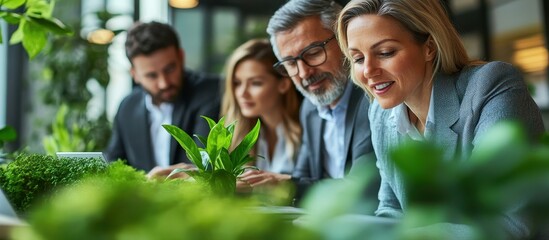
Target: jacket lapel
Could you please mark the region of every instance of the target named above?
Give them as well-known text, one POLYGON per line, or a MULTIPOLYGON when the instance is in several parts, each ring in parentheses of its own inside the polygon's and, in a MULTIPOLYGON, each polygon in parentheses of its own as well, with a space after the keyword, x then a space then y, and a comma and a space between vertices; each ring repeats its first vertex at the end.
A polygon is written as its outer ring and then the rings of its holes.
POLYGON ((434 107, 435 127, 432 140, 436 141, 444 150, 446 159, 452 159, 455 155, 458 142, 458 134, 450 128, 458 121, 459 117, 460 104, 457 92, 454 83, 455 79, 451 76, 444 74, 438 74, 434 81, 433 94, 434 107))
MULTIPOLYGON (((172 125, 175 125, 182 129, 188 129, 186 125, 188 124, 188 116, 184 116, 185 110, 189 107, 187 106, 188 100, 190 93, 185 90, 189 87, 184 87, 180 94, 176 103, 174 103, 174 109, 172 115, 172 125)), ((180 147, 178 142, 172 137, 170 141, 170 164, 172 165, 178 162, 178 159, 176 159, 176 152, 180 147)), ((191 136, 195 133, 186 133, 191 136)))
POLYGON ((136 155, 139 159, 143 159, 138 162, 133 164, 142 165, 142 169, 151 169, 156 165, 152 148, 152 143, 151 141, 149 116, 147 110, 145 106, 145 92, 143 92, 143 97, 141 98, 141 102, 136 109, 132 118, 130 118, 132 124, 136 131, 130 131, 130 139, 133 139, 132 148, 134 148, 136 155), (145 131, 138 131, 139 128, 145 131))
POLYGON ((324 127, 324 123, 323 119, 319 117, 316 109, 310 112, 309 116, 311 129, 310 127, 309 131, 311 136, 310 141, 311 139, 311 147, 314 149, 310 152, 312 153, 312 157, 310 160, 311 169, 316 170, 315 174, 319 174, 315 177, 322 178, 323 164, 324 158, 322 158, 323 152, 321 143, 323 138, 322 131, 324 127))
POLYGON ((347 172, 351 165, 353 160, 351 155, 349 156, 352 150, 351 142, 352 134, 354 131, 355 125, 356 115, 358 111, 358 105, 360 102, 360 94, 364 94, 362 90, 358 88, 353 85, 351 94, 346 112, 345 121, 344 146, 347 149, 344 149, 345 153, 344 157, 345 161, 345 171, 347 172))

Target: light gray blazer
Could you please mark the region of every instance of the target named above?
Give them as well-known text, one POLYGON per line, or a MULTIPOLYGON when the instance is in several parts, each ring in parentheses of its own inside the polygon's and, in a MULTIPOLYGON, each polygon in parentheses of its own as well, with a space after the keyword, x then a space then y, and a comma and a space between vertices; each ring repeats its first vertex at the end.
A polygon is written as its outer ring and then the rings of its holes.
MULTIPOLYGON (((435 126, 430 140, 439 144, 444 149, 446 159, 452 159, 458 157, 467 160, 479 138, 483 133, 497 122, 509 119, 518 120, 526 126, 529 136, 533 139, 543 133, 544 129, 540 111, 530 95, 519 71, 510 64, 499 62, 493 62, 479 66, 469 67, 453 75, 438 74, 434 80, 433 93, 435 126)), ((391 148, 404 142, 408 137, 399 134, 396 129, 397 123, 391 113, 392 109, 383 110, 376 100, 371 105, 369 116, 372 134, 372 142, 377 159, 376 164, 380 171, 381 179, 380 191, 378 195, 380 203, 376 212, 376 216, 401 217, 406 210, 406 198, 403 179, 388 155, 391 148)), ((515 218, 509 217, 505 220, 509 231, 514 237, 519 238, 529 235, 529 230, 524 223, 515 218)))

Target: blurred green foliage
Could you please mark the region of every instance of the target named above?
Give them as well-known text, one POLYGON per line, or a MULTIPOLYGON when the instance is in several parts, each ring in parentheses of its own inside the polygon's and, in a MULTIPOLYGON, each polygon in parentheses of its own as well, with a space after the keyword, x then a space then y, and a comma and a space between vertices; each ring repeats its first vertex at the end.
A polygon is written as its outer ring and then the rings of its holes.
MULTIPOLYGON (((543 230, 549 221, 549 143, 538 144, 529 142, 517 124, 506 122, 497 125, 485 134, 478 142, 471 157, 466 159, 443 160, 443 150, 429 142, 410 142, 393 150, 392 157, 405 180, 407 200, 404 218, 397 220, 355 214, 358 208, 374 204, 362 201, 361 194, 373 173, 371 168, 355 171, 356 175, 346 179, 321 182, 312 189, 302 203, 307 214, 299 219, 296 226, 280 215, 256 211, 253 207, 262 204, 255 198, 236 198, 231 195, 221 195, 211 191, 210 186, 177 179, 168 181, 147 181, 143 172, 139 172, 119 161, 108 166, 105 171, 99 171, 72 184, 29 213, 30 228, 17 228, 12 239, 377 239, 422 239, 459 239, 455 232, 466 233, 466 239, 506 239, 505 231, 500 224, 502 214, 521 206, 521 215, 532 224, 532 231, 543 230)), ((211 136, 221 146, 226 146, 224 141, 212 135, 200 140, 207 142, 211 136)), ((0 183, 4 182, 6 168, 0 168, 0 183)), ((194 141, 187 135, 183 141, 194 141)), ((201 165, 206 169, 213 162, 201 165)), ((212 129, 219 123, 210 122, 212 129)))
POLYGON ((82 152, 95 151, 96 141, 90 134, 91 127, 86 125, 83 126, 73 122, 69 127, 65 120, 69 111, 67 105, 63 105, 59 108, 52 126, 52 135, 46 136, 43 140, 43 145, 47 154, 55 156, 56 152, 69 152, 71 151, 82 152))
MULTIPOLYGON (((538 234, 549 226, 549 133, 544 134, 541 143, 533 143, 527 139, 519 124, 508 122, 503 122, 496 125, 479 139, 470 158, 462 159, 444 160, 443 149, 439 148, 436 143, 411 141, 392 150, 392 158, 404 179, 407 201, 403 219, 395 220, 377 217, 352 215, 357 205, 367 205, 372 203, 360 202, 360 194, 367 177, 354 181, 332 181, 316 185, 304 202, 304 206, 311 215, 301 218, 301 223, 331 239, 455 239, 505 239, 509 237, 502 223, 505 214, 511 212, 526 220, 533 235, 538 234)), ((364 173, 368 175, 365 168, 364 173)))
POLYGON ((6 164, 0 166, 0 186, 6 194, 8 198, 13 204, 17 212, 22 213, 26 213, 37 201, 50 196, 63 186, 74 183, 87 174, 97 173, 105 170, 107 166, 103 160, 91 158, 59 158, 51 156, 34 154, 22 154, 17 156, 14 160, 6 164))
MULTIPOLYGON (((106 113, 107 106, 106 89, 110 82, 109 68, 108 63, 110 43, 104 44, 93 44, 79 34, 70 36, 56 36, 50 39, 42 57, 45 65, 42 72, 42 79, 45 83, 45 87, 41 89, 42 98, 45 105, 58 106, 66 105, 69 109, 65 114, 66 121, 78 126, 87 132, 86 137, 87 142, 93 139, 93 146, 89 146, 91 151, 99 151, 104 149, 109 140, 111 132, 111 126, 106 113), (90 83, 97 83, 101 90, 95 94, 103 95, 101 110, 95 116, 88 116, 89 103, 93 96, 89 88, 90 83)), ((94 13, 100 21, 100 27, 106 27, 106 23, 112 18, 118 15, 104 11, 94 13)), ((77 32, 81 31, 81 22, 71 24, 77 32)), ((54 136, 55 128, 52 124, 51 132, 54 136)), ((115 35, 123 31, 114 30, 115 35)), ((73 152, 81 149, 72 149, 73 152)))
MULTIPOLYGON (((413 210, 413 221, 408 221, 410 227, 415 227, 444 222, 470 225, 479 239, 495 238, 500 239, 505 238, 505 229, 497 222, 503 220, 503 214, 513 213, 526 219, 534 226, 542 224, 542 219, 536 216, 543 212, 545 220, 549 218, 549 201, 545 201, 545 206, 538 205, 535 210, 527 205, 533 200, 539 201, 541 199, 549 200, 549 145, 532 143, 527 138, 519 124, 511 122, 502 122, 497 124, 482 136, 476 145, 470 158, 451 161, 443 161, 443 151, 437 148, 435 144, 424 142, 410 142, 394 151, 392 156, 397 166, 401 170, 407 190, 408 207, 413 210), (514 212, 518 208, 524 208, 524 210, 514 212)), ((435 235, 432 239, 438 239, 435 235)))
POLYGON ((185 172, 198 182, 209 187, 214 192, 223 195, 231 195, 235 193, 236 183, 237 177, 242 174, 247 167, 245 164, 255 159, 249 153, 258 139, 260 127, 260 121, 258 120, 255 126, 234 149, 231 146, 235 126, 234 122, 225 127, 225 121, 223 117, 217 123, 208 117, 202 116, 209 123, 210 131, 207 137, 195 135, 205 148, 199 148, 193 139, 186 133, 178 127, 173 125, 163 125, 164 128, 176 139, 186 152, 188 158, 197 168, 197 170, 179 169, 174 170, 171 174, 175 174, 181 172, 185 172), (229 152, 230 148, 234 150, 229 152))
POLYGON ((245 199, 212 195, 200 185, 178 180, 168 181, 145 181, 140 175, 122 164, 109 168, 106 172, 88 178, 79 183, 68 188, 30 214, 28 219, 32 227, 16 229, 12 239, 53 239, 57 240, 72 239, 219 239, 225 240, 238 239, 319 239, 313 233, 296 227, 276 215, 263 214, 252 209, 256 202, 245 199))
POLYGON ((11 141, 15 140, 17 138, 17 134, 14 128, 10 126, 6 126, 2 128, 0 128, 0 164, 5 157, 6 157, 7 153, 5 153, 3 148, 5 143, 11 141))
MULTIPOLYGON (((52 14, 55 4, 54 0, 4 0, 0 2, 0 18, 3 18, 8 24, 17 24, 18 28, 13 34, 10 39, 10 44, 16 44, 22 42, 23 46, 32 60, 44 47, 46 44, 48 31, 49 32, 60 35, 70 35, 74 33, 60 21, 52 16, 52 14), (20 13, 17 9, 24 6, 24 12, 20 13)), ((0 43, 3 43, 2 31, 0 31, 0 43)))

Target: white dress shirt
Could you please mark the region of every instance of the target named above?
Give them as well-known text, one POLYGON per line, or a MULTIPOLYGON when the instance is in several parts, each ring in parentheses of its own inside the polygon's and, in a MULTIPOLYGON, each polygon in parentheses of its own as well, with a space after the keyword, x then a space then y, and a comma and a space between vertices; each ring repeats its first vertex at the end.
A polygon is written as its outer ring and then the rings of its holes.
POLYGON ((256 165, 259 169, 276 173, 280 173, 291 174, 293 170, 294 166, 294 161, 290 158, 290 154, 287 152, 286 145, 286 140, 284 128, 282 124, 279 124, 276 129, 277 138, 277 142, 272 156, 269 155, 269 148, 267 140, 264 138, 264 134, 259 134, 257 149, 257 154, 262 157, 257 157, 256 165))
POLYGON ((345 173, 345 158, 344 160, 345 152, 344 142, 345 136, 345 125, 346 113, 351 93, 352 82, 349 81, 340 100, 332 110, 329 106, 318 107, 319 116, 325 120, 325 124, 323 132, 324 154, 324 159, 323 163, 327 172, 331 178, 343 178, 345 173))
POLYGON ((155 159, 157 166, 164 167, 170 166, 170 145, 171 135, 161 126, 164 124, 172 124, 173 104, 171 103, 161 103, 158 107, 152 103, 152 97, 148 94, 145 99, 145 104, 149 114, 150 120, 150 128, 151 142, 153 146, 153 150, 155 159))
POLYGON ((392 113, 393 117, 395 117, 397 124, 397 130, 400 134, 404 135, 408 135, 412 140, 419 141, 423 141, 430 138, 432 132, 434 128, 435 120, 433 114, 431 110, 434 109, 433 92, 435 90, 432 90, 427 118, 424 135, 422 135, 416 127, 410 122, 408 114, 408 107, 403 103, 393 108, 392 113))

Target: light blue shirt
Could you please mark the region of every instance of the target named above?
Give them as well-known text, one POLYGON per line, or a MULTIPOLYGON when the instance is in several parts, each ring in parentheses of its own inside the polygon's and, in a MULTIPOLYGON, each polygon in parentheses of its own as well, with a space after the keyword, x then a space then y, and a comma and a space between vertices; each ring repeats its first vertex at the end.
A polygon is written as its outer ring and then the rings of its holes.
POLYGON ((408 115, 408 107, 403 103, 393 108, 392 113, 393 116, 396 120, 397 126, 397 130, 400 134, 404 135, 408 135, 412 140, 419 141, 423 141, 430 138, 432 134, 434 127, 435 122, 434 115, 432 109, 434 109, 433 92, 432 89, 431 94, 429 108, 428 112, 426 125, 424 135, 422 135, 419 131, 410 121, 408 115))
POLYGON ((151 122, 150 127, 151 142, 153 146, 153 149, 156 165, 162 167, 168 167, 170 164, 170 141, 171 137, 169 133, 161 126, 164 124, 172 124, 173 104, 164 102, 157 106, 152 103, 152 98, 149 94, 145 98, 145 106, 148 111, 151 122))
POLYGON ((345 160, 344 158, 345 154, 344 150, 345 124, 346 112, 351 94, 352 82, 348 81, 347 85, 341 98, 333 110, 328 106, 317 107, 320 117, 325 120, 324 133, 323 131, 324 155, 323 163, 327 172, 331 178, 343 178, 345 169, 345 160))

